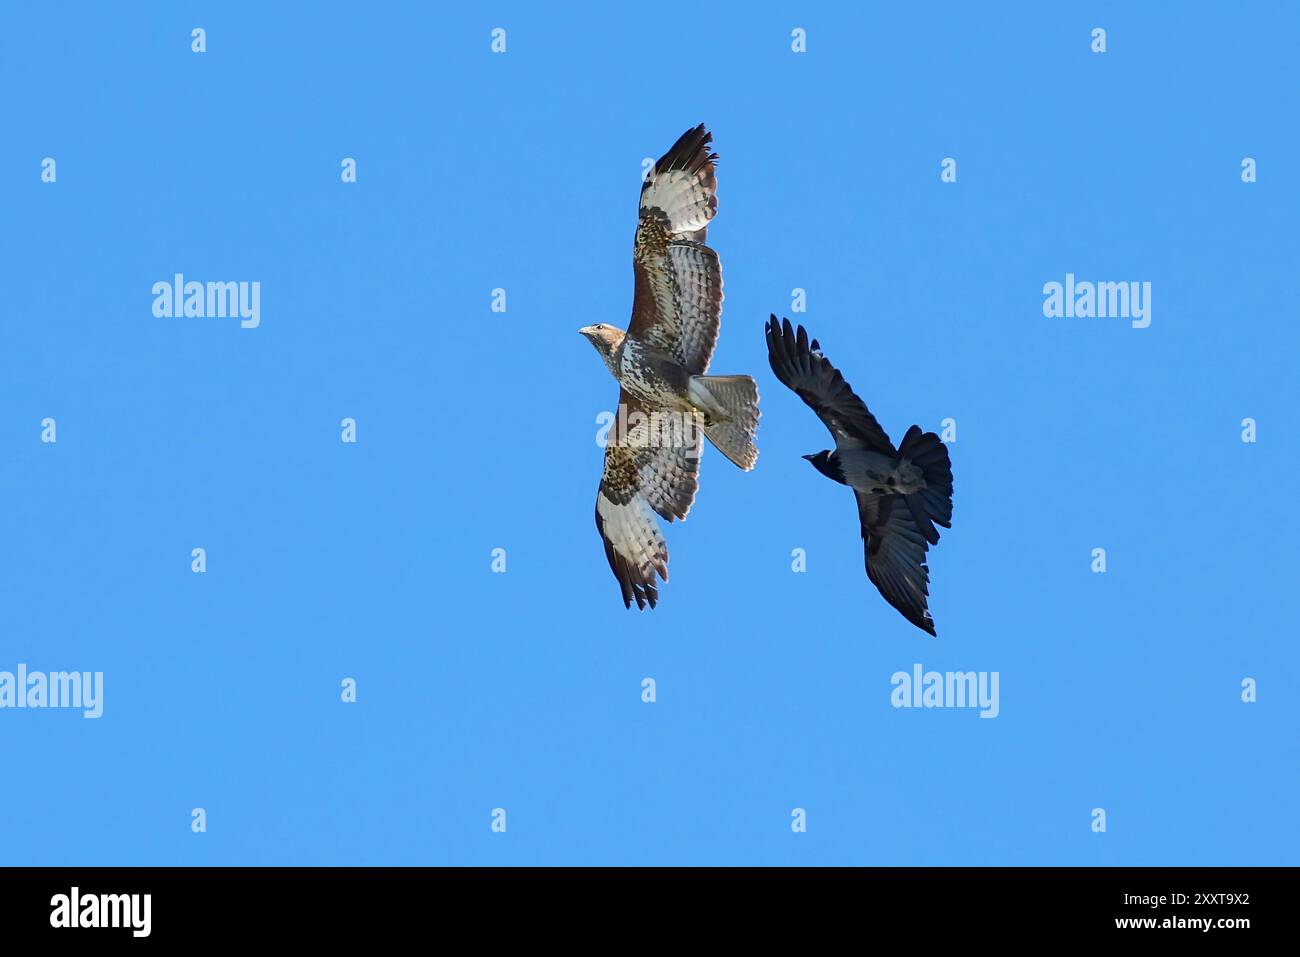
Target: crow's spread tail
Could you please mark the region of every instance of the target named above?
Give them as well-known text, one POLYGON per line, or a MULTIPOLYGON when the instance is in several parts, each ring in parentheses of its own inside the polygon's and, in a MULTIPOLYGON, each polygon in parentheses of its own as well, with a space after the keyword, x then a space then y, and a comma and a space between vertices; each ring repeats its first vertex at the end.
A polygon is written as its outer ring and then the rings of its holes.
POLYGON ((919 426, 912 425, 899 446, 900 457, 921 468, 927 488, 906 497, 914 517, 930 544, 936 544, 940 539, 935 524, 951 529, 953 482, 950 458, 947 448, 934 432, 922 432, 919 426))

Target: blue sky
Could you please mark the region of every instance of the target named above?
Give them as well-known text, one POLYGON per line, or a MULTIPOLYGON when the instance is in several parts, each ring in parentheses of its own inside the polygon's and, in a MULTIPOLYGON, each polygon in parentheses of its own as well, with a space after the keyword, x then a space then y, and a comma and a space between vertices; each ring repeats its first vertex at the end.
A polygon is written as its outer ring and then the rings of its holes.
POLYGON ((1120 4, 918 5, 697 5, 676 15, 538 5, 318 7, 47 4, 10 10, 0 46, 7 132, 0 162, 8 304, 0 366, 1 669, 103 671, 105 712, 0 709, 0 864, 1297 864, 1292 795, 1298 767, 1295 444, 1298 67, 1291 46, 1300 17, 1290 4, 1181 5, 1178 14, 1120 4), (600 465, 595 416, 615 406, 616 387, 577 327, 627 321, 640 164, 699 121, 715 131, 721 203, 710 234, 727 282, 721 341, 711 372, 755 374, 763 396, 758 469, 745 475, 709 449, 691 518, 668 528, 672 576, 654 613, 624 611, 591 518, 600 465), (770 311, 804 322, 892 435, 954 419, 955 525, 929 557, 937 641, 902 620, 865 579, 853 498, 799 458, 830 444, 818 420, 770 374, 761 330, 770 311), (924 669, 998 672, 1001 713, 891 707, 891 674, 924 669), (151 288, 173 277, 261 283, 260 321, 154 317, 151 288), (1078 280, 1151 282, 1151 323, 1043 316, 1044 283, 1078 280), (342 158, 357 160, 357 183, 340 182, 342 158), (1090 52, 1092 28, 1107 29, 1107 52, 1090 52), (1242 183, 1242 158, 1257 160, 1258 182, 1242 183), (343 418, 356 419, 356 444, 340 441, 343 418), (192 28, 206 29, 206 53, 191 52, 192 28), (491 832, 492 808, 506 809, 506 833, 491 832), (357 681, 357 702, 340 701, 342 679, 357 681))

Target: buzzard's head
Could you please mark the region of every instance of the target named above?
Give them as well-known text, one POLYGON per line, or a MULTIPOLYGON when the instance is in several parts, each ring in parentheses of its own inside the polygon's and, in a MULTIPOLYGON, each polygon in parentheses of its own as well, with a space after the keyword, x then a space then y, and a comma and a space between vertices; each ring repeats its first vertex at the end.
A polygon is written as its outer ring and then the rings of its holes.
POLYGON ((625 337, 625 331, 606 324, 596 324, 584 327, 578 330, 592 344, 612 370, 613 355, 625 337))

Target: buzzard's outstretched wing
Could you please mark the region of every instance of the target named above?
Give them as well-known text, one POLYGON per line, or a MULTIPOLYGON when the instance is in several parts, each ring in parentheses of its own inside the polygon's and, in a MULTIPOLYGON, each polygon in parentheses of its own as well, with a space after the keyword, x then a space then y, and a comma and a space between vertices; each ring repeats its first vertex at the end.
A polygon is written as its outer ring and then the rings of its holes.
POLYGON ((800 325, 796 333, 788 319, 779 321, 772 315, 766 327, 769 362, 778 379, 797 394, 818 416, 834 436, 837 448, 858 447, 891 455, 898 454, 892 442, 863 402, 853 391, 836 368, 822 356, 816 339, 810 343, 805 329, 800 325))
POLYGON ((932 635, 936 634, 934 623, 928 611, 928 568, 925 561, 928 548, 927 539, 902 495, 874 496, 855 491, 864 545, 867 575, 885 599, 913 624, 932 635))
POLYGON ((717 254, 704 244, 708 224, 717 212, 715 154, 710 151, 712 135, 701 125, 685 133, 657 163, 641 190, 639 222, 634 244, 635 295, 629 334, 674 356, 692 374, 702 374, 707 370, 718 336, 723 295, 721 268, 717 254))
POLYGON ((670 521, 687 516, 698 488, 698 469, 701 444, 698 423, 681 424, 679 416, 644 408, 637 399, 621 391, 619 414, 607 438, 604 469, 596 501, 595 518, 610 566, 618 582, 626 608, 635 600, 639 608, 655 607, 658 599, 657 574, 665 583, 668 579, 668 550, 655 513, 670 521))

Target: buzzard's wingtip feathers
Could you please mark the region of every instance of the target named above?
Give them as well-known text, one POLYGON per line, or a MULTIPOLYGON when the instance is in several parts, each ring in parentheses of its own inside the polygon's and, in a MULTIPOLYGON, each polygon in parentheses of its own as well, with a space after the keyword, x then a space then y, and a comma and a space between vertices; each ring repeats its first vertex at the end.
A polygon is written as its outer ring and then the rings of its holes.
POLYGON ((710 148, 713 138, 712 134, 702 123, 697 126, 684 132, 673 145, 655 164, 656 173, 679 169, 692 173, 698 172, 716 164, 719 158, 710 148))
POLYGON ((626 608, 630 609, 632 602, 636 602, 638 609, 644 610, 647 605, 653 610, 658 600, 658 590, 655 580, 656 572, 666 583, 667 579, 667 552, 656 527, 652 527, 656 537, 647 543, 639 541, 631 543, 642 549, 643 564, 632 561, 615 546, 615 538, 621 539, 629 533, 624 520, 615 518, 614 527, 610 528, 601 512, 601 500, 610 501, 610 506, 617 507, 611 500, 605 499, 603 490, 598 494, 595 514, 596 524, 603 543, 607 561, 619 585, 621 597, 626 608), (656 545, 661 548, 661 552, 650 557, 645 550, 656 545))
POLYGON ((702 244, 706 241, 708 224, 717 213, 716 154, 709 147, 713 136, 702 124, 683 134, 656 163, 651 175, 642 183, 640 199, 641 220, 650 222, 650 236, 643 237, 639 228, 637 242, 638 248, 645 242, 653 240, 656 227, 667 230, 671 238, 702 244))

